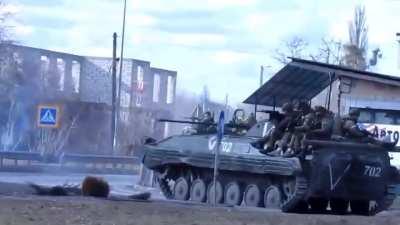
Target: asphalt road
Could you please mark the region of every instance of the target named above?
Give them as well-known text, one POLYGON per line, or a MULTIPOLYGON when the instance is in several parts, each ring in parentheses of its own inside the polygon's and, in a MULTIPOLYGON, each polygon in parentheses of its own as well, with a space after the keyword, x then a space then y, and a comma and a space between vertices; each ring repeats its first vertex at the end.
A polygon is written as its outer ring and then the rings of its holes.
POLYGON ((143 202, 137 201, 121 201, 98 199, 87 197, 50 197, 34 196, 30 194, 28 183, 32 182, 37 184, 46 185, 79 184, 87 174, 58 174, 18 173, 0 173, 0 224, 30 224, 34 225, 53 224, 94 224, 98 225, 135 224, 173 224, 198 225, 203 224, 236 225, 260 224, 287 225, 293 224, 300 225, 306 224, 317 225, 384 225, 400 225, 400 210, 394 210, 387 211, 371 217, 348 215, 344 216, 326 215, 292 214, 285 214, 273 209, 242 207, 214 207, 207 204, 196 204, 189 202, 169 201, 164 199, 157 188, 145 188, 135 185, 139 176, 129 175, 100 175, 110 183, 113 193, 126 195, 143 191, 149 191, 153 194, 151 200, 143 202))

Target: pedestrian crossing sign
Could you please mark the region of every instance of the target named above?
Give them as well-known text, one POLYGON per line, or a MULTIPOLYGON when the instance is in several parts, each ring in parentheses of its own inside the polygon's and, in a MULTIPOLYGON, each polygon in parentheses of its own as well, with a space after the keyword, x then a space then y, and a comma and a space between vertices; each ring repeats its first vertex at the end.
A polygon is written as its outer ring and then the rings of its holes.
POLYGON ((59 124, 59 117, 60 111, 58 106, 54 105, 39 105, 38 108, 38 117, 37 121, 38 127, 54 128, 58 128, 59 124))

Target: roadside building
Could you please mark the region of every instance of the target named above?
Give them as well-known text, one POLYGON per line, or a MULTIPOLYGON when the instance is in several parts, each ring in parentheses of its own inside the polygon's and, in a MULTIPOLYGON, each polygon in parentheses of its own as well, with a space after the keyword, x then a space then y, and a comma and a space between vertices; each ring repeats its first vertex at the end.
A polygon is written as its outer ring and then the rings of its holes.
MULTIPOLYGON (((38 150, 41 143, 48 137, 52 135, 59 138, 54 151, 88 153, 109 154, 111 149, 111 103, 112 99, 111 58, 83 56, 17 45, 6 44, 0 47, 8 53, 9 62, 1 61, 0 73, 1 77, 11 77, 13 82, 8 86, 0 86, 1 105, 5 107, 0 115, 2 123, 0 127, 2 149, 32 151, 38 150), (37 128, 35 121, 37 117, 37 106, 45 104, 61 106, 61 126, 57 130, 51 129, 37 128), (29 138, 20 138, 24 133, 28 133, 29 138)), ((117 154, 133 154, 135 148, 144 136, 151 136, 157 138, 163 137, 169 128, 156 122, 157 117, 172 118, 175 105, 175 91, 177 72, 158 68, 151 67, 148 61, 126 58, 123 62, 121 93, 121 104, 120 121, 118 125, 118 150, 117 154)))
MULTIPOLYGON (((322 105, 329 109, 337 115, 344 115, 348 113, 351 108, 358 108, 361 112, 359 123, 372 133, 377 138, 389 138, 393 141, 399 141, 400 125, 400 77, 393 76, 365 71, 356 70, 340 66, 316 62, 302 59, 292 58, 292 61, 275 74, 272 78, 245 100, 245 103, 256 104, 268 106, 281 107, 284 103, 299 99, 308 100, 314 105, 322 105)), ((400 155, 396 155, 394 161, 396 165, 400 166, 400 155)))

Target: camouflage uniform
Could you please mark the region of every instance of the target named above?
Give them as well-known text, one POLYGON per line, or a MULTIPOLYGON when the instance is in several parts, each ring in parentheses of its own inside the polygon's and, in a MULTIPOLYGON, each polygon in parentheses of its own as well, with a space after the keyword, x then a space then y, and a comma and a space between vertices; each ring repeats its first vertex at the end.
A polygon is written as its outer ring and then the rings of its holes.
POLYGON ((354 109, 350 111, 348 116, 343 117, 341 123, 342 133, 345 138, 347 138, 359 141, 366 142, 371 141, 372 137, 370 137, 366 131, 362 131, 358 126, 357 124, 359 115, 360 115, 360 111, 356 109, 354 109))
POLYGON ((202 133, 209 133, 216 129, 215 128, 212 124, 214 124, 214 119, 212 117, 210 112, 209 111, 205 112, 202 119, 201 118, 201 122, 205 124, 199 124, 197 132, 201 134, 202 133))
POLYGON ((332 134, 334 122, 332 113, 326 110, 324 107, 320 106, 315 106, 314 110, 315 114, 315 118, 312 130, 307 133, 306 137, 309 139, 327 140, 330 139, 332 134))
POLYGON ((365 143, 369 143, 377 145, 388 148, 393 148, 396 144, 396 142, 387 142, 378 140, 374 138, 372 134, 365 130, 360 129, 358 125, 357 125, 359 114, 360 116, 360 111, 356 109, 350 111, 348 116, 344 117, 342 120, 342 127, 343 137, 351 139, 360 142, 365 143))
POLYGON ((350 111, 348 116, 344 117, 342 120, 342 132, 344 137, 355 141, 365 143, 369 143, 381 146, 390 148, 395 146, 396 142, 390 143, 392 142, 386 142, 375 139, 372 134, 365 130, 360 129, 357 124, 359 115, 360 115, 360 111, 356 109, 350 111))
POLYGON ((279 122, 278 123, 268 139, 267 143, 266 152, 269 152, 273 150, 275 146, 275 142, 280 139, 281 139, 279 143, 279 148, 276 153, 281 153, 286 147, 288 140, 290 140, 290 134, 291 133, 287 132, 289 127, 293 124, 294 118, 295 120, 296 115, 293 108, 293 104, 289 103, 285 103, 282 107, 282 111, 284 115, 284 118, 279 122))
POLYGON ((311 130, 313 128, 314 124, 315 115, 313 111, 307 103, 303 101, 300 101, 297 106, 297 110, 300 115, 298 121, 295 122, 297 122, 297 126, 293 127, 292 132, 293 134, 290 141, 289 148, 290 148, 287 154, 291 154, 296 152, 301 148, 305 148, 302 144, 302 140, 305 138, 305 134, 311 130))

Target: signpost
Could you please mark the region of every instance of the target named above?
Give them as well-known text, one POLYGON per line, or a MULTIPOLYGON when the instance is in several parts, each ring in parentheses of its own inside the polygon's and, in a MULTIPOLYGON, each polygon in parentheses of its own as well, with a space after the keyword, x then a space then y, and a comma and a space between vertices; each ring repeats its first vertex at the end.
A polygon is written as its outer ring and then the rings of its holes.
POLYGON ((217 146, 215 149, 214 169, 213 186, 214 184, 214 205, 217 205, 217 183, 218 169, 219 151, 224 132, 224 111, 221 111, 218 122, 217 131, 217 146))
POLYGON ((58 128, 59 126, 60 110, 59 106, 55 105, 39 105, 38 107, 37 126, 43 128, 58 128))

